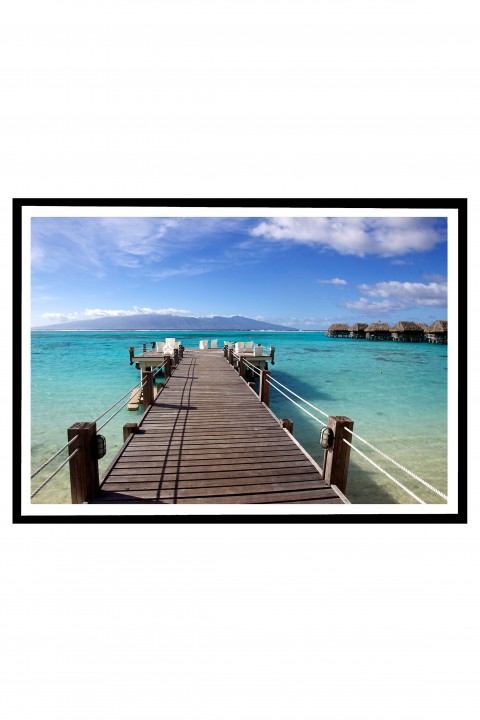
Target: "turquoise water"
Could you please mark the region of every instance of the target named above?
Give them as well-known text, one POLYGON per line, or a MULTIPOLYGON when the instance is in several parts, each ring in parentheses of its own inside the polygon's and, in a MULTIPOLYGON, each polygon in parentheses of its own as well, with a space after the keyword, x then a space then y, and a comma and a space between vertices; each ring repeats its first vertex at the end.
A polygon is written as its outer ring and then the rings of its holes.
MULTIPOLYGON (((328 338, 324 333, 200 333, 173 331, 131 332, 32 332, 31 429, 32 472, 67 442, 67 427, 76 422, 94 420, 139 381, 139 370, 129 364, 129 345, 141 353, 143 344, 173 336, 187 347, 198 347, 200 339, 217 337, 221 348, 224 340, 249 340, 276 348, 275 365, 271 368, 273 377, 328 414, 349 416, 354 422, 354 431, 445 494, 447 490, 447 346, 328 338)), ((352 450, 346 495, 352 503, 415 503, 411 497, 352 450)), ((319 445, 320 425, 272 389, 270 407, 277 416, 294 420, 294 436, 321 466, 324 452, 319 445)), ((129 411, 126 407, 101 430, 107 441, 107 456, 100 461, 100 473, 104 471, 122 444, 122 427, 127 422, 136 422, 143 412, 129 411)), ((442 499, 358 441, 354 445, 428 503, 442 503, 442 499)), ((69 503, 70 494, 67 464, 33 499, 38 503, 69 503)), ((68 456, 66 451, 32 480, 32 492, 68 456)), ((98 422, 98 427, 117 410, 118 406, 98 422)))

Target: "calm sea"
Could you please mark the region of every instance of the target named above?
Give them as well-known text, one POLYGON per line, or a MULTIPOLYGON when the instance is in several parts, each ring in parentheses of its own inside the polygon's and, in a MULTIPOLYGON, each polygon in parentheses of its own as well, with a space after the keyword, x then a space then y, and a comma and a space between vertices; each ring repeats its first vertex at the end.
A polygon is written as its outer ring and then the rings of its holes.
MULTIPOLYGON (((224 340, 251 340, 276 349, 272 375, 295 392, 328 414, 349 416, 354 422, 354 431, 442 492, 447 494, 447 346, 328 338, 321 332, 281 333, 200 333, 172 331, 134 332, 32 332, 31 415, 31 434, 32 473, 67 442, 67 427, 76 422, 94 420, 138 382, 140 373, 129 362, 128 348, 133 345, 138 354, 144 345, 173 335, 187 347, 198 347, 200 339, 217 337, 221 348, 224 340)), ((352 503, 413 503, 414 499, 352 450, 346 495, 352 503)), ((272 388, 270 407, 277 416, 294 420, 294 436, 321 465, 323 456, 319 443, 320 425, 272 388)), ((129 411, 126 407, 101 430, 107 441, 107 455, 100 463, 100 472, 104 471, 122 443, 122 427, 127 422, 136 422, 141 415, 140 411, 129 411)), ((442 499, 361 443, 354 441, 358 448, 428 503, 442 503, 442 499)), ((70 503, 70 495, 67 465, 35 496, 33 503, 70 503)), ((68 456, 66 451, 32 480, 32 492, 68 456)), ((115 412, 116 408, 98 422, 99 426, 115 412)))

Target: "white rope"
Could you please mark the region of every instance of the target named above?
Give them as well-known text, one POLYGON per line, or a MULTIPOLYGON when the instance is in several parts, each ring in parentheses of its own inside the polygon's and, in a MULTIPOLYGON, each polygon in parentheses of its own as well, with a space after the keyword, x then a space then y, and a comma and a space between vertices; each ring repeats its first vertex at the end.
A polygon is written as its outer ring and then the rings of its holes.
POLYGON ((271 384, 270 379, 271 378, 267 377, 267 381, 274 389, 280 393, 287 399, 298 407, 316 421, 320 424, 326 427, 326 424, 318 418, 313 415, 307 410, 294 400, 286 395, 283 391, 276 387, 271 384))
POLYGON ((377 452, 395 465, 400 469, 421 483, 426 487, 441 497, 448 502, 448 497, 443 493, 411 471, 383 452, 374 446, 366 440, 348 428, 345 428, 350 434, 363 442, 372 449, 377 452))
POLYGON ((129 390, 118 400, 99 416, 94 421, 95 423, 104 416, 120 402, 140 384, 142 388, 143 387, 147 381, 147 379, 145 379, 142 384, 140 380, 134 387, 129 390))
POLYGON ((108 424, 115 416, 119 414, 122 409, 130 402, 130 398, 122 405, 121 405, 119 409, 106 421, 97 429, 97 433, 98 432, 108 424))
POLYGON ((244 364, 255 372, 259 375, 260 375, 260 370, 257 368, 252 364, 251 363, 244 359, 244 364))
POLYGON ((77 434, 74 438, 73 438, 57 452, 48 460, 31 475, 31 480, 54 459, 79 437, 77 434))
POLYGON ((326 413, 315 406, 297 394, 289 388, 284 385, 277 380, 277 379, 272 377, 271 379, 296 397, 298 398, 318 412, 328 418, 329 417, 328 413, 326 413))
POLYGON ((415 499, 418 503, 423 504, 427 504, 405 486, 377 464, 354 446, 343 437, 343 441, 358 453, 366 460, 400 487, 407 493, 415 499))
POLYGON ((75 449, 65 461, 58 467, 56 471, 45 480, 31 495, 31 499, 58 473, 66 464, 66 463, 79 452, 79 448, 75 449))

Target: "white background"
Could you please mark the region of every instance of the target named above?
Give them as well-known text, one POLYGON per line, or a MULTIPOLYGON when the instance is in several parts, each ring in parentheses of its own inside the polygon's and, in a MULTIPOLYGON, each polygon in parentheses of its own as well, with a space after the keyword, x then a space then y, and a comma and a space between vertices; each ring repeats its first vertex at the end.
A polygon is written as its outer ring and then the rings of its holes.
MULTIPOLYGON (((478 608, 479 490, 471 447, 469 525, 269 526, 11 525, 10 457, 11 197, 123 198, 430 198, 469 197, 470 271, 473 286, 477 264, 479 143, 477 25, 474 2, 382 1, 191 2, 55 1, 3 0, 0 30, 2 124, 0 136, 4 359, 1 521, 1 711, 6 720, 84 718, 331 718, 473 719, 478 711, 478 608)), ((469 383, 473 416, 477 379, 469 383)), ((471 297, 470 326, 480 310, 471 297)), ((472 416, 470 432, 475 440, 479 429, 472 416)))

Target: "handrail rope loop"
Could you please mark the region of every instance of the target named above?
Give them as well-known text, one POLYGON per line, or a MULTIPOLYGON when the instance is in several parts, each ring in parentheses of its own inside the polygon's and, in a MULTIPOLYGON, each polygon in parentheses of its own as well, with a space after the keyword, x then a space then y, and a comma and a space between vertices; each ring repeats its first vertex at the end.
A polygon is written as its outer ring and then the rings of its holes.
POLYGON ((447 501, 448 501, 448 496, 443 493, 411 471, 383 452, 374 446, 349 428, 345 428, 351 435, 355 437, 377 452, 381 455, 388 460, 432 491, 447 501))
POLYGON ((298 407, 316 421, 320 424, 326 427, 326 424, 321 420, 313 415, 307 410, 294 400, 286 395, 283 391, 271 384, 269 376, 266 381, 277 391, 283 395, 287 399, 298 407))
POLYGON ((32 474, 30 479, 32 479, 43 469, 72 443, 80 437, 77 435, 68 442, 48 460, 32 474))
POLYGON ((318 412, 328 418, 330 416, 329 415, 312 404, 281 383, 275 378, 271 377, 272 380, 292 394, 304 402, 318 412))
POLYGON ((76 448, 67 458, 55 471, 55 472, 48 477, 31 495, 31 500, 58 472, 66 465, 66 463, 79 452, 79 448, 76 448))
POLYGON ((366 460, 395 483, 411 496, 418 502, 421 504, 427 504, 422 500, 399 481, 397 480, 391 475, 357 448, 344 438, 343 437, 343 441, 358 453, 366 460))

